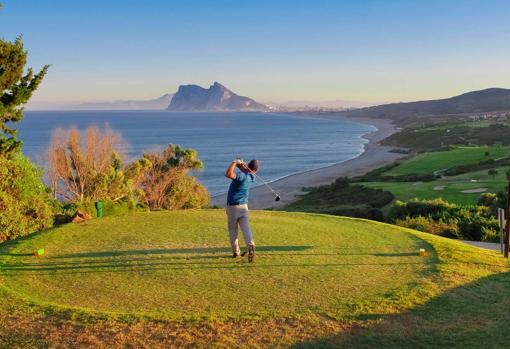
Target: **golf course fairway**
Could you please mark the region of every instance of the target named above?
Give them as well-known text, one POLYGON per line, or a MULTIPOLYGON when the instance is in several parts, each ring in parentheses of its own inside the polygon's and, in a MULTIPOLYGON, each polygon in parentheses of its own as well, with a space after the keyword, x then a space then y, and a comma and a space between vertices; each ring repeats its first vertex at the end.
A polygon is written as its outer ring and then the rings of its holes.
POLYGON ((65 225, 0 246, 0 294, 6 301, 0 307, 0 346, 8 344, 43 345, 55 329, 41 327, 40 317, 67 324, 69 336, 60 341, 71 340, 74 330, 88 333, 93 345, 122 346, 127 342, 150 347, 165 346, 171 343, 177 346, 320 346, 368 346, 375 343, 397 347, 401 333, 399 321, 419 344, 430 337, 436 341, 460 341, 473 324, 458 324, 459 317, 476 318, 477 327, 486 318, 499 327, 510 319, 510 313, 499 308, 509 304, 508 264, 497 253, 474 248, 455 241, 390 225, 363 220, 323 215, 262 211, 251 212, 251 222, 257 247, 254 263, 248 263, 246 258, 231 259, 224 210, 191 210, 142 213, 65 225), (474 304, 486 297, 492 298, 491 306, 476 308, 474 304), (16 343, 15 331, 24 332, 26 342, 16 343), (33 250, 45 248, 45 255, 34 257, 33 250), (153 340, 142 335, 151 331, 156 331, 153 340), (13 325, 15 321, 25 323, 26 328, 13 325), (426 250, 427 256, 419 256, 420 247, 426 250), (106 328, 110 334, 97 334, 106 328))

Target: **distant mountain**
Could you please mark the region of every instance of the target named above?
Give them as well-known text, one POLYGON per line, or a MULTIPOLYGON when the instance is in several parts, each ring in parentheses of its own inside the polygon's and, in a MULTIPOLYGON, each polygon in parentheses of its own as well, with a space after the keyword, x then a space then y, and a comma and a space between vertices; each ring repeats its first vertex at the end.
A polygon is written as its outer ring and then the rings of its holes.
POLYGON ((118 100, 114 101, 94 102, 88 102, 79 104, 75 106, 76 109, 97 110, 165 110, 171 101, 174 94, 165 94, 158 98, 149 100, 118 100))
POLYGON ((239 96, 218 82, 214 82, 208 89, 203 88, 197 85, 183 85, 179 86, 178 90, 167 109, 173 111, 265 111, 269 109, 266 105, 257 102, 247 97, 239 96))
POLYGON ((454 97, 443 99, 412 102, 387 104, 359 109, 351 111, 342 112, 343 115, 354 117, 387 118, 402 122, 402 121, 419 118, 436 117, 462 115, 472 115, 476 114, 510 110, 510 89, 496 88, 490 88, 483 90, 470 92, 454 97))

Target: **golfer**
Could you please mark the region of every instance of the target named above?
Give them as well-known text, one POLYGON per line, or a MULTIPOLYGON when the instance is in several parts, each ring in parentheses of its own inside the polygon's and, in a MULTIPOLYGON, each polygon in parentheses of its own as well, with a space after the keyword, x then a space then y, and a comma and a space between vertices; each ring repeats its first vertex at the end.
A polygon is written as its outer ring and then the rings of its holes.
POLYGON ((232 180, 229 187, 227 198, 227 205, 226 210, 228 221, 228 227, 230 242, 233 252, 233 258, 237 258, 239 255, 244 256, 246 251, 241 254, 238 239, 238 227, 240 226, 243 233, 245 242, 247 247, 248 259, 250 263, 254 261, 255 245, 249 224, 248 213, 248 201, 250 186, 255 181, 254 173, 258 172, 259 164, 259 160, 252 160, 247 164, 238 159, 232 162, 226 171, 225 176, 232 180), (238 169, 236 172, 236 166, 238 169))

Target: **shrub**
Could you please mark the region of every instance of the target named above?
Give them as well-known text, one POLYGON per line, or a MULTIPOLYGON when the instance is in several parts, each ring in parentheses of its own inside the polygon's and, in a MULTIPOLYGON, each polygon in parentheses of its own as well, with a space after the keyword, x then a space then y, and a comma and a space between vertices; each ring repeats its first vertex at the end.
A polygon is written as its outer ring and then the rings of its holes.
POLYGON ((478 201, 478 205, 483 206, 490 207, 496 202, 498 198, 497 194, 493 193, 482 193, 479 200, 478 201))
POLYGON ((485 217, 477 215, 471 215, 459 221, 459 228, 461 232, 464 239, 477 241, 481 241, 486 240, 486 235, 490 236, 497 235, 499 230, 498 221, 493 217, 485 217))
POLYGON ((208 206, 210 201, 209 194, 204 186, 199 183, 196 179, 189 174, 189 170, 197 170, 203 167, 202 163, 199 159, 196 150, 183 148, 178 146, 170 145, 161 152, 146 153, 138 162, 142 162, 147 164, 142 171, 136 185, 139 190, 140 199, 144 203, 151 209, 175 209, 200 208, 208 206))
POLYGON ((498 173, 499 172, 495 169, 489 169, 488 174, 488 175, 493 177, 497 175, 498 173))
POLYGON ((10 157, 0 156, 0 242, 39 231, 52 225, 53 213, 48 194, 46 188, 41 179, 41 171, 25 157, 20 153, 14 153, 10 157))
POLYGON ((125 173, 121 153, 123 146, 121 135, 107 128, 102 132, 96 127, 89 127, 84 133, 74 128, 67 130, 57 129, 53 134, 51 144, 48 150, 48 175, 54 197, 63 199, 69 202, 82 202, 102 200, 107 201, 116 201, 124 199, 130 200, 133 195, 133 183, 141 169, 135 166, 125 173))
POLYGON ((447 219, 457 210, 457 206, 442 199, 435 199, 433 200, 411 200, 407 202, 397 201, 390 212, 390 218, 395 219, 405 219, 406 217, 429 216, 435 219, 447 219))
POLYGON ((484 227, 482 227, 482 240, 480 241, 491 242, 500 242, 500 235, 499 230, 495 230, 490 228, 484 227))
MULTIPOLYGON (((412 200, 408 202, 396 202, 390 213, 390 219, 396 224, 439 235, 451 237, 457 237, 469 240, 482 241, 493 238, 493 235, 497 235, 498 227, 498 222, 494 216, 491 207, 483 206, 460 206, 449 203, 441 199, 433 200, 412 200)), ((484 201, 494 199, 488 195, 484 199, 484 201)))
POLYGON ((430 218, 421 216, 417 217, 407 217, 402 220, 396 220, 394 224, 401 226, 425 232, 446 237, 455 238, 459 238, 459 228, 456 222, 445 222, 441 220, 436 221, 430 218))
POLYGON ((498 208, 506 208, 506 194, 502 192, 497 193, 483 193, 480 198, 478 202, 479 206, 487 207, 489 211, 492 216, 498 216, 498 208))
POLYGON ((167 198, 163 203, 162 208, 167 209, 184 209, 208 207, 210 203, 210 197, 206 188, 196 180, 196 178, 181 172, 174 180, 173 184, 169 189, 167 198))

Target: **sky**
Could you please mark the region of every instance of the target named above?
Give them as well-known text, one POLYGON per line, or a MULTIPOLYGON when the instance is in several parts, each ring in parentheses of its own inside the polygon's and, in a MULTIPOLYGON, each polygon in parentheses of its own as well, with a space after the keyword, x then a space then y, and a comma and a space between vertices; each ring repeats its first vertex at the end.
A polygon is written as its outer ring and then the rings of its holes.
POLYGON ((337 99, 375 102, 384 101, 406 101, 448 97, 469 91, 493 87, 510 87, 510 0, 410 0, 406 1, 388 0, 308 0, 242 0, 186 1, 156 0, 90 0, 86 1, 56 0, 0 0, 3 5, 0 15, 0 38, 12 40, 21 34, 29 54, 29 66, 39 70, 44 64, 52 64, 49 73, 32 100, 50 103, 126 99, 148 99, 176 91, 179 85, 193 83, 207 87, 214 81, 219 81, 237 93, 265 102, 278 102, 298 100, 324 101, 337 99))

